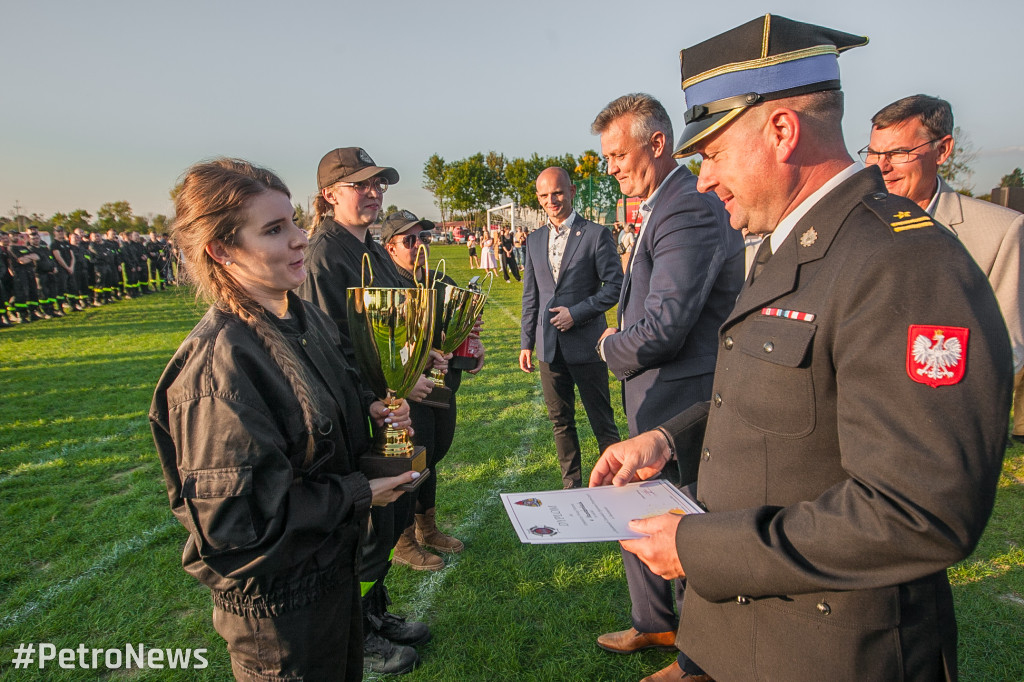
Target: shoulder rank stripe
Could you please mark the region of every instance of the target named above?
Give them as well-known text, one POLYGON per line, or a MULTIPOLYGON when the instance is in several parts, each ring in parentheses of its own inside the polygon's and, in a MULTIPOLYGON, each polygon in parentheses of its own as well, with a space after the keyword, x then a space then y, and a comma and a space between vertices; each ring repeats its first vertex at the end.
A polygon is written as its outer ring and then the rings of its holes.
POLYGON ((772 316, 809 322, 813 322, 816 317, 814 313, 801 312, 797 311, 768 307, 761 309, 761 314, 765 316, 772 316))
POLYGON ((935 225, 930 216, 925 215, 914 219, 898 221, 890 223, 890 225, 893 229, 894 232, 898 232, 913 229, 935 225))

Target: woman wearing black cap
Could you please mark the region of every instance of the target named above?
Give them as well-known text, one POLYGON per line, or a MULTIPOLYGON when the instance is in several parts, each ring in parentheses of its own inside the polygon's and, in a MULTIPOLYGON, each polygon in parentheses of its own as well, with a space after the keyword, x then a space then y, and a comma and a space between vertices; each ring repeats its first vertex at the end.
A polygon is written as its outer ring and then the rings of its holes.
MULTIPOLYGON (((365 150, 357 146, 332 150, 321 159, 317 174, 319 193, 314 202, 313 221, 306 258, 308 277, 297 290, 299 296, 319 306, 340 327, 342 339, 341 348, 351 366, 357 367, 347 319, 347 288, 363 286, 363 256, 369 254, 373 278, 366 272, 366 286, 407 288, 409 284, 401 278, 384 248, 372 239, 369 228, 377 219, 385 193, 390 185, 398 182, 399 176, 394 168, 377 166, 365 150)), ((391 505, 371 509, 373 534, 364 545, 360 577, 362 584, 365 639, 364 664, 368 671, 395 674, 410 672, 420 660, 414 646, 429 641, 430 633, 425 624, 405 621, 387 611, 388 597, 383 582, 391 565, 390 555, 404 528, 404 523, 395 521, 397 515, 405 516, 405 512, 391 505)), ((434 385, 425 375, 407 397, 413 401, 423 400, 434 385)))
MULTIPOLYGON (((410 413, 415 431, 414 444, 426 446, 427 464, 433 475, 398 506, 402 507, 414 502, 414 508, 406 518, 405 530, 395 549, 394 561, 418 570, 439 570, 444 566, 443 559, 425 550, 431 548, 446 553, 458 553, 464 549, 464 544, 459 540, 440 531, 436 524, 436 493, 438 481, 438 463, 448 452, 453 441, 457 415, 455 394, 461 384, 461 370, 448 367, 445 377, 445 384, 450 390, 447 407, 436 407, 423 404, 412 404, 410 413)), ((432 221, 419 219, 411 212, 402 210, 385 217, 382 229, 382 243, 408 287, 426 285, 441 289, 445 285, 457 286, 455 281, 445 276, 435 281, 435 272, 424 270, 423 262, 416 262, 420 246, 424 247, 428 256, 434 225, 432 221)), ((475 374, 483 367, 484 355, 481 345, 476 367, 470 372, 475 374)))

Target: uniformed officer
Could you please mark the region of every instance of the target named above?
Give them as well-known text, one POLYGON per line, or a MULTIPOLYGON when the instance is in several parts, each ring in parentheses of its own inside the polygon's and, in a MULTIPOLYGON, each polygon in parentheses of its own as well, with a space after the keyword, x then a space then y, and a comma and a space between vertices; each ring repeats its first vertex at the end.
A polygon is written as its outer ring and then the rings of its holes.
POLYGON ((63 227, 55 225, 53 239, 50 245, 50 249, 56 264, 56 286, 57 308, 61 310, 65 304, 69 310, 78 310, 77 301, 77 283, 74 278, 74 270, 76 263, 76 257, 63 227))
POLYGON ((38 304, 44 319, 50 319, 54 317, 63 317, 64 313, 58 309, 56 274, 57 265, 49 245, 43 243, 37 228, 33 226, 29 228, 29 246, 38 257, 35 263, 35 275, 37 280, 38 304))
POLYGON ((94 305, 101 305, 111 302, 114 294, 114 271, 115 257, 108 243, 99 232, 92 232, 90 236, 89 252, 94 273, 93 283, 94 305))
POLYGON ((73 271, 69 279, 69 290, 73 292, 73 299, 75 309, 82 310, 88 305, 91 299, 89 286, 88 267, 87 251, 83 242, 80 229, 76 229, 69 237, 69 245, 73 258, 73 271))
POLYGON ((10 256, 9 252, 10 238, 6 231, 0 230, 0 328, 12 326, 14 311, 11 299, 13 282, 9 267, 10 256))
POLYGON ((38 313, 38 293, 35 275, 35 264, 40 258, 27 244, 28 238, 26 233, 14 232, 12 238, 13 242, 10 247, 9 265, 13 280, 13 290, 14 308, 23 324, 38 320, 43 319, 38 313))
MULTIPOLYGON (((645 538, 622 542, 661 576, 688 578, 677 644, 714 679, 872 680, 956 678, 956 625, 946 568, 971 553, 991 512, 1005 444, 1012 375, 1009 337, 987 278, 953 236, 912 201, 887 193, 879 171, 853 163, 842 136, 838 53, 868 42, 862 37, 768 15, 682 51, 682 79, 688 108, 678 156, 701 153, 700 191, 714 191, 725 203, 733 227, 766 236, 734 309, 721 328, 713 393, 702 446, 696 496, 708 513, 658 516, 630 524, 645 538)), ((595 468, 590 484, 625 483, 642 467, 661 468, 671 456, 690 457, 684 443, 698 430, 693 414, 682 414, 656 430, 609 449, 595 468)))

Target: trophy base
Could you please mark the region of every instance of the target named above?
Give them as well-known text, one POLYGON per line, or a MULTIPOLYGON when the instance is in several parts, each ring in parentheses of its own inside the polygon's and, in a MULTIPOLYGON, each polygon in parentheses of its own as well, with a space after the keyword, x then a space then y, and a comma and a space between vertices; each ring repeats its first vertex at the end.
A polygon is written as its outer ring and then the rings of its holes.
POLYGON ((411 455, 405 456, 387 456, 372 454, 362 456, 359 461, 359 470, 370 479, 395 476, 400 475, 408 471, 417 471, 422 475, 414 481, 397 487, 398 490, 411 491, 419 487, 430 475, 430 470, 426 466, 426 448, 422 446, 415 446, 411 455))
POLYGON ((452 393, 451 389, 443 385, 436 385, 431 391, 420 403, 429 407, 443 409, 449 409, 451 404, 451 399, 452 393))
POLYGON ((465 371, 475 369, 478 361, 477 358, 468 356, 463 356, 455 355, 449 362, 449 367, 455 369, 463 370, 465 371))

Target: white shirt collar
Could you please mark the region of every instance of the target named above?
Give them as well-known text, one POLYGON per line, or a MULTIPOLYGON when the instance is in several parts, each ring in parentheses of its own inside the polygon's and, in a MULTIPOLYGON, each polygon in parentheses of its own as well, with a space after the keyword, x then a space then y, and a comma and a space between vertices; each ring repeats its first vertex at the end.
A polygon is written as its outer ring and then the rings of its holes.
POLYGON ((931 200, 926 209, 926 212, 933 217, 937 206, 938 199, 942 188, 942 183, 941 179, 937 177, 936 180, 936 190, 931 200))
POLYGON ((812 194, 805 199, 788 215, 780 222, 770 237, 770 247, 774 255, 799 221, 827 194, 843 182, 866 167, 860 162, 855 162, 835 175, 812 194))

